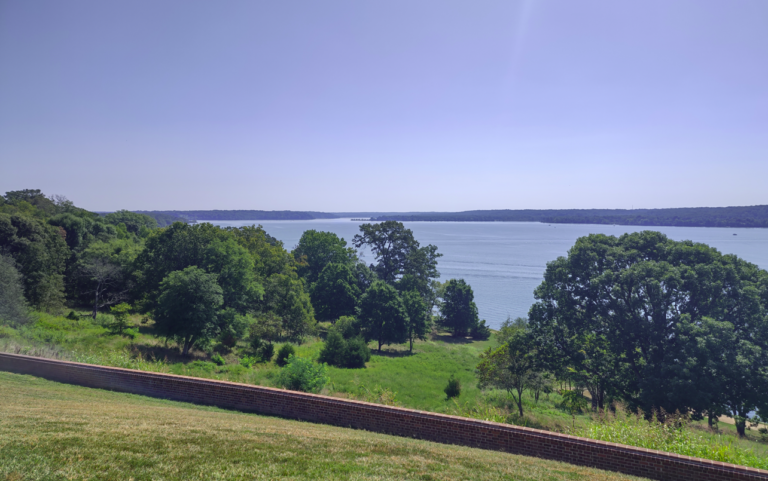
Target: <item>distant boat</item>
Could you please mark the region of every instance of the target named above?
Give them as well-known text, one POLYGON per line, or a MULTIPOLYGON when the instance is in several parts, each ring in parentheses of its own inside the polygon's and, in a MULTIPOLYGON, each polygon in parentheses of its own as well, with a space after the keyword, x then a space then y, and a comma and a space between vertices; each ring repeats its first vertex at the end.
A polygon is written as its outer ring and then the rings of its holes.
POLYGON ((738 234, 735 233, 732 235, 736 236, 738 234))

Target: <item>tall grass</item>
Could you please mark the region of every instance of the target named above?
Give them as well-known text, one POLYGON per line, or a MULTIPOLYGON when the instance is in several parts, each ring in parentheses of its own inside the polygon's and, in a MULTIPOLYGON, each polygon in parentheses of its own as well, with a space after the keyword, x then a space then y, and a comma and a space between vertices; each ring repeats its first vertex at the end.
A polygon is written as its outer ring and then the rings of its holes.
POLYGON ((768 469, 768 457, 759 455, 751 450, 743 448, 734 443, 731 437, 714 434, 699 433, 688 428, 688 418, 680 415, 654 415, 648 421, 642 413, 632 414, 618 406, 615 413, 607 412, 594 418, 594 422, 574 430, 571 434, 592 439, 634 446, 740 465, 763 469, 768 469))

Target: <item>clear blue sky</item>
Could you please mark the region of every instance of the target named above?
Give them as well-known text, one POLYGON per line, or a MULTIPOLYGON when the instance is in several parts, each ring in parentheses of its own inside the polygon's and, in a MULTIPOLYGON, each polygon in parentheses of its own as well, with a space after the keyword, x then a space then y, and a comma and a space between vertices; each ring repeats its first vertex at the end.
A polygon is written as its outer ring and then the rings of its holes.
POLYGON ((210 209, 434 211, 504 208, 608 208, 709 206, 768 204, 768 0, 400 1, 156 1, 0 0, 0 191, 35 188, 69 197, 78 205, 94 210, 133 209, 210 209))

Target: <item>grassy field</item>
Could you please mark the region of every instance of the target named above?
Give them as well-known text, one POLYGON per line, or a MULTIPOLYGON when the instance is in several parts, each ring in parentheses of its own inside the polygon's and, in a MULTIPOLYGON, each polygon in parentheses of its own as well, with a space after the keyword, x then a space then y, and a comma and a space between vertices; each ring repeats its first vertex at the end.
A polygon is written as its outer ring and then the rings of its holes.
POLYGON ((129 479, 135 480, 248 479, 409 479, 429 480, 468 479, 565 480, 626 480, 639 478, 516 455, 434 443, 328 426, 241 413, 61 384, 32 377, 0 372, 0 480, 129 479))
MULTIPOLYGON (((580 435, 614 438, 615 432, 590 434, 594 421, 589 413, 578 414, 574 419, 559 407, 560 396, 555 392, 541 396, 537 403, 529 392, 523 398, 526 415, 521 419, 514 414, 516 410, 506 393, 498 391, 483 392, 478 389, 474 372, 480 352, 495 344, 493 337, 489 341, 475 342, 438 333, 429 340, 416 342, 413 354, 404 346, 389 346, 381 354, 375 353, 365 369, 349 369, 329 368, 330 381, 321 394, 466 416, 580 435), (443 390, 452 374, 462 383, 462 394, 457 399, 447 400, 443 390)), ((135 316, 133 321, 138 334, 134 339, 110 334, 99 322, 86 317, 75 320, 38 313, 36 322, 17 330, 0 326, 0 350, 105 365, 271 386, 280 369, 273 363, 260 363, 248 368, 240 364, 238 359, 248 354, 246 346, 241 345, 223 353, 226 364, 218 365, 210 361, 210 353, 195 351, 192 358, 182 358, 176 348, 153 335, 152 323, 141 324, 141 317, 135 316)), ((761 437, 756 430, 748 431, 748 439, 738 439, 733 426, 720 422, 719 433, 710 433, 703 422, 693 422, 688 428, 693 437, 661 443, 653 440, 656 435, 633 426, 630 434, 624 433, 616 442, 644 446, 649 443, 661 449, 688 455, 691 443, 710 446, 715 459, 732 462, 743 459, 745 464, 757 467, 768 466, 768 444, 758 441, 761 437)), ((313 338, 296 347, 298 356, 316 358, 322 346, 322 338, 313 338)))

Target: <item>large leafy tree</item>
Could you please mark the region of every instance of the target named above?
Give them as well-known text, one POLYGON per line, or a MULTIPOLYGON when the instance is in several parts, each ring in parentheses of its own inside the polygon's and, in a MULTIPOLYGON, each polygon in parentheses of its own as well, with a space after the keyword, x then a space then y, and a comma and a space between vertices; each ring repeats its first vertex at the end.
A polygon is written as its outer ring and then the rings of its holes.
POLYGON ((524 415, 522 396, 525 390, 530 387, 537 368, 537 353, 533 343, 533 339, 525 329, 516 329, 509 333, 505 343, 496 349, 490 348, 480 355, 481 360, 476 369, 478 380, 478 386, 482 389, 489 387, 506 390, 513 398, 521 417, 524 415))
POLYGON ((220 328, 217 315, 223 302, 222 288, 217 283, 215 274, 210 274, 195 266, 191 266, 182 270, 169 273, 161 282, 159 288, 159 295, 154 313, 156 331, 161 335, 174 339, 182 345, 182 354, 187 355, 192 347, 198 342, 215 337, 218 333, 220 328))
POLYGON ((314 310, 309 295, 304 291, 302 281, 294 275, 276 274, 269 277, 265 282, 265 291, 263 307, 264 311, 271 313, 279 317, 284 334, 292 340, 299 341, 305 336, 311 334, 315 327, 314 310))
POLYGON ((391 286, 382 281, 375 281, 360 299, 358 310, 358 318, 361 324, 362 332, 366 341, 377 340, 379 353, 382 345, 399 344, 408 341, 408 316, 402 301, 396 290, 391 286))
POLYGON ((312 286, 311 294, 312 304, 318 319, 334 321, 343 316, 351 316, 355 314, 355 308, 361 292, 358 286, 357 281, 352 271, 346 264, 332 263, 326 265, 318 279, 312 286))
POLYGON ((442 254, 437 253, 437 247, 430 245, 423 247, 416 241, 411 230, 405 228, 402 223, 395 221, 387 221, 377 224, 364 224, 360 226, 360 233, 353 238, 353 243, 357 249, 365 245, 369 247, 378 262, 370 267, 380 279, 392 285, 405 274, 410 274, 421 281, 425 287, 430 279, 440 277, 437 268, 437 260, 442 254))
POLYGON ((344 239, 331 232, 317 231, 313 229, 304 232, 297 246, 293 251, 293 255, 298 265, 297 273, 310 284, 316 282, 325 268, 329 264, 339 264, 351 266, 358 260, 354 249, 349 247, 344 239))
POLYGON ((224 308, 233 308, 242 313, 251 309, 255 310, 259 308, 264 289, 257 279, 253 259, 245 248, 240 245, 230 232, 206 223, 192 226, 178 222, 167 228, 155 231, 147 238, 145 247, 137 257, 134 266, 137 275, 136 290, 141 296, 143 310, 150 311, 156 307, 160 293, 160 283, 172 272, 195 266, 217 276, 217 281, 222 289, 224 308))
POLYGON ((0 255, 0 323, 6 323, 14 326, 26 323, 29 319, 28 307, 23 292, 23 288, 21 276, 16 268, 16 264, 10 256, 0 255))
POLYGON ((66 233, 63 229, 48 225, 37 219, 17 214, 12 215, 0 214, 0 250, 14 259, 23 277, 25 296, 32 306, 39 309, 56 310, 64 304, 64 271, 69 252, 65 241, 66 233))
POLYGON ((659 233, 647 231, 620 236, 591 235, 578 240, 568 255, 548 264, 543 283, 534 291, 537 302, 530 311, 531 329, 550 360, 568 367, 583 376, 597 395, 612 394, 647 412, 662 408, 668 412, 726 411, 738 416, 757 407, 757 398, 765 392, 768 330, 766 323, 764 286, 767 273, 733 256, 724 256, 708 246, 687 241, 676 242, 659 233), (746 347, 742 353, 753 367, 750 377, 739 375, 729 367, 736 365, 727 355, 707 346, 713 328, 724 345, 731 343, 728 352, 739 352, 738 347, 746 347), (715 394, 728 382, 732 384, 727 390, 731 400, 715 394))
POLYGON ((416 339, 426 340, 427 336, 431 328, 430 318, 427 305, 419 292, 414 290, 403 293, 401 296, 405 310, 408 316, 407 330, 409 345, 409 351, 413 352, 413 341, 416 339))
POLYGON ((441 325, 452 331, 453 335, 459 337, 467 335, 469 331, 479 323, 477 308, 474 302, 474 296, 471 287, 462 279, 451 279, 446 283, 443 296, 443 300, 440 307, 441 313, 441 325))

